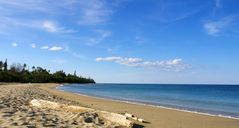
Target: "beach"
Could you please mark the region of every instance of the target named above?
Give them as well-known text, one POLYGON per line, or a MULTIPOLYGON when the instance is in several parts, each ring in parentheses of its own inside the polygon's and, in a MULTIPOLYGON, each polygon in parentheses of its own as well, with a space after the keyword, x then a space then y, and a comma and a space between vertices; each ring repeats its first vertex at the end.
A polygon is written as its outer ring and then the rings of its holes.
MULTIPOLYGON (((74 116, 80 113, 76 113, 51 109, 43 108, 37 108, 29 104, 30 101, 34 99, 40 99, 48 101, 70 105, 81 106, 94 109, 99 110, 117 113, 130 113, 147 121, 147 123, 142 123, 135 121, 134 122, 139 125, 136 126, 151 128, 198 128, 196 127, 205 128, 239 128, 239 120, 227 118, 205 115, 163 108, 144 105, 135 104, 116 101, 99 98, 92 97, 61 91, 55 89, 59 84, 9 84, 7 85, 0 85, 0 100, 1 104, 0 109, 0 123, 1 127, 113 127, 116 125, 108 123, 107 125, 100 123, 97 118, 91 123, 87 123, 83 121, 81 116, 74 116)), ((92 116, 90 112, 89 116, 92 116)))

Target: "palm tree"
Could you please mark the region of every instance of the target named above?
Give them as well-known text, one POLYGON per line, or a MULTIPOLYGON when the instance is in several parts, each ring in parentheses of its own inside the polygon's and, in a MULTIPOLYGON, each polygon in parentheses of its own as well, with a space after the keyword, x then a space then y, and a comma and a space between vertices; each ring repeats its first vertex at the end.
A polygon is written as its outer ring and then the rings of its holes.
POLYGON ((4 69, 4 71, 7 71, 7 65, 8 67, 7 60, 8 59, 6 59, 3 65, 4 69))
POLYGON ((35 66, 33 66, 32 68, 33 72, 35 70, 35 66))
POLYGON ((27 66, 24 62, 23 69, 25 71, 27 66))

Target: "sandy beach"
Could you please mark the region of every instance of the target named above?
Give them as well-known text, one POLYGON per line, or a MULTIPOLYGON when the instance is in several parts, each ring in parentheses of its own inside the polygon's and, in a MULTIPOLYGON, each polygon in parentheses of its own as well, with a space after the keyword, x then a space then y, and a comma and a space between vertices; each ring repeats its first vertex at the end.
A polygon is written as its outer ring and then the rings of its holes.
POLYGON ((239 128, 239 120, 219 117, 216 117, 198 114, 160 108, 156 107, 126 103, 91 97, 80 95, 70 93, 57 90, 55 88, 58 84, 9 84, 7 85, 0 85, 0 127, 32 127, 30 128, 39 127, 106 127, 115 127, 116 125, 112 123, 108 123, 103 119, 95 113, 76 113, 62 110, 58 110, 43 108, 36 108, 28 103, 33 99, 40 99, 48 101, 70 105, 81 106, 91 108, 98 110, 102 110, 110 112, 121 113, 125 113, 125 112, 133 114, 148 121, 148 123, 142 123, 135 121, 138 125, 137 126, 152 128, 211 128, 239 128), (90 117, 95 117, 89 122, 85 122, 85 118, 90 117))

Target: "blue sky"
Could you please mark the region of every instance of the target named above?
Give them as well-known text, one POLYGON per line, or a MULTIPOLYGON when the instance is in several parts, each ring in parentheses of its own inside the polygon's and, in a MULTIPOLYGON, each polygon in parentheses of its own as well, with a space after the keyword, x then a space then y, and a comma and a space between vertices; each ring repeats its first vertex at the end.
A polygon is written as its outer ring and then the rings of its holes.
POLYGON ((3 60, 8 57, 9 63, 17 62, 26 63, 30 66, 39 66, 50 69, 52 72, 63 69, 68 73, 73 73, 75 69, 79 75, 93 78, 98 82, 148 83, 220 83, 239 84, 239 64, 239 2, 235 0, 144 0, 59 0, 55 1, 47 0, 25 0, 21 2, 17 0, 0 0, 0 59, 3 60))

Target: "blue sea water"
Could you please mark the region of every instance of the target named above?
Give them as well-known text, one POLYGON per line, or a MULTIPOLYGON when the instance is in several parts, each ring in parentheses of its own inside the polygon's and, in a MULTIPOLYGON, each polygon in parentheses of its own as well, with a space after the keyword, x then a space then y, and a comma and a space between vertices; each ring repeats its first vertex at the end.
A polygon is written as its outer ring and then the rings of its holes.
POLYGON ((215 115, 220 115, 232 117, 239 118, 239 85, 186 85, 164 84, 72 84, 70 85, 59 86, 57 89, 86 95, 99 97, 112 99, 126 101, 141 103, 152 105, 161 106, 192 111, 212 114, 215 115))

